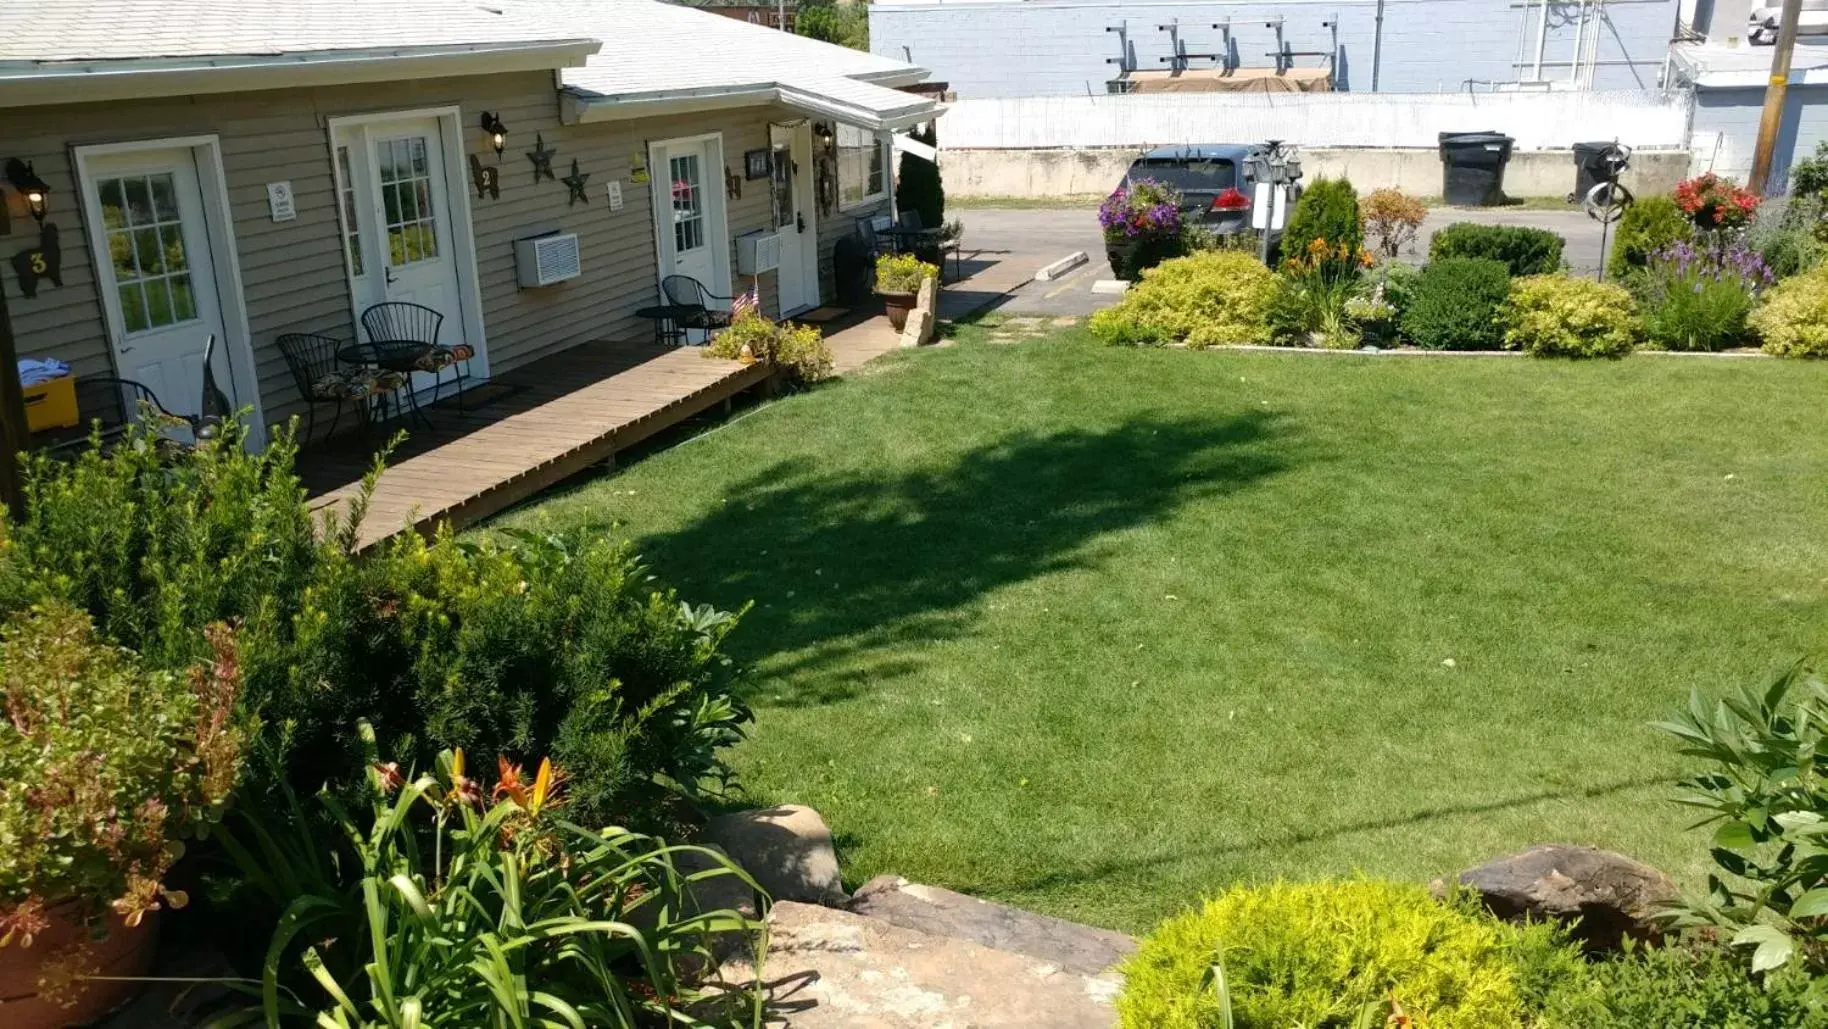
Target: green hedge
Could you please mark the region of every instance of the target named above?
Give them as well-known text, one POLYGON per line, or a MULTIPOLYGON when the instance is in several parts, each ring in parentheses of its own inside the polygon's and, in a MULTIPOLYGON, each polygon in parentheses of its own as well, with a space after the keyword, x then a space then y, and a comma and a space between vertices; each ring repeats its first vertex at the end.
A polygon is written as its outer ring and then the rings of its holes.
POLYGON ((1524 277, 1515 281, 1499 317, 1505 324, 1505 346, 1537 356, 1591 357, 1619 357, 1631 351, 1637 343, 1639 329, 1635 302, 1623 286, 1557 274, 1524 277))
POLYGON ((1446 258, 1481 258, 1499 261, 1506 264, 1512 276, 1521 276, 1550 273, 1560 269, 1565 240, 1559 235, 1544 229, 1514 226, 1499 226, 1460 222, 1445 227, 1433 236, 1429 251, 1430 261, 1446 258))
POLYGON ((1497 317, 1509 294, 1510 277, 1504 264, 1490 259, 1449 257, 1430 261, 1411 290, 1401 323, 1403 335, 1418 346, 1431 349, 1496 350, 1503 345, 1504 328, 1497 317))
POLYGON ((1302 255, 1313 240, 1322 239, 1333 245, 1345 244, 1351 253, 1355 253, 1362 248, 1364 235, 1356 190, 1347 179, 1332 180, 1320 178, 1307 187, 1298 200, 1281 238, 1281 253, 1285 258, 1302 255))
POLYGON ((1111 344, 1158 345, 1183 342, 1194 347, 1230 344, 1261 344, 1269 342, 1268 314, 1278 279, 1254 255, 1236 251, 1208 251, 1166 261, 1143 272, 1141 281, 1130 288, 1118 304, 1095 313, 1088 326, 1095 338, 1111 344))

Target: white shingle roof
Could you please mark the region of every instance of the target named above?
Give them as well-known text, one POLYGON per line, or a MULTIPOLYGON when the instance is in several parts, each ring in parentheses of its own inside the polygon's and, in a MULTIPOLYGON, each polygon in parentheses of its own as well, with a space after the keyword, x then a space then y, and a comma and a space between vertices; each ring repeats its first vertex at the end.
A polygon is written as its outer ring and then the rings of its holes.
POLYGON ((329 51, 381 51, 574 41, 591 38, 560 19, 534 20, 475 0, 0 0, 0 64, 172 59, 307 54, 329 51))
POLYGON ((926 71, 912 64, 787 33, 705 11, 656 0, 505 0, 513 11, 549 24, 564 24, 601 41, 603 47, 582 66, 564 69, 561 80, 568 90, 594 104, 613 105, 660 97, 767 91, 817 98, 834 108, 817 113, 843 116, 862 124, 932 115, 934 101, 872 83, 909 84, 926 78, 926 71))

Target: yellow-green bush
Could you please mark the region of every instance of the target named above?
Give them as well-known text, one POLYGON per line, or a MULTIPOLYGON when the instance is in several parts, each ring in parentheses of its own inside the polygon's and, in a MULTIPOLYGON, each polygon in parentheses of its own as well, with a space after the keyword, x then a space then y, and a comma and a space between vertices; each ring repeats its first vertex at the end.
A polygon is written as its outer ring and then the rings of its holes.
POLYGON ((1762 306, 1751 315, 1750 324, 1764 338, 1763 349, 1773 355, 1795 357, 1828 357, 1828 265, 1823 265, 1801 275, 1782 281, 1768 293, 1762 306))
POLYGON ((704 352, 707 357, 731 360, 752 360, 772 363, 785 375, 790 385, 804 385, 820 381, 831 376, 833 365, 832 354, 819 329, 815 326, 773 322, 760 314, 750 313, 736 318, 731 325, 712 339, 704 352))
POLYGON ((1530 276, 1514 280, 1499 319, 1505 326, 1505 346, 1538 356, 1615 357, 1628 353, 1637 343, 1638 325, 1635 304, 1629 292, 1618 285, 1556 274, 1530 276))
POLYGON ((1560 976, 1578 974, 1576 958, 1554 928, 1541 925, 1523 928, 1500 923, 1468 906, 1437 903, 1422 886, 1369 881, 1237 887, 1158 927, 1125 966, 1126 985, 1117 1005, 1122 1029, 1211 1029, 1221 1025, 1219 993, 1209 973, 1219 963, 1236 1029, 1384 1025, 1397 1006, 1417 1025, 1436 1029, 1522 1029, 1533 1026, 1541 992, 1560 976))
POLYGON ((1268 312, 1276 290, 1276 276, 1253 255, 1232 251, 1214 251, 1170 260, 1146 271, 1120 303, 1095 314, 1089 327, 1096 338, 1112 344, 1155 345, 1183 342, 1194 348, 1228 344, 1264 344, 1269 342, 1268 312))

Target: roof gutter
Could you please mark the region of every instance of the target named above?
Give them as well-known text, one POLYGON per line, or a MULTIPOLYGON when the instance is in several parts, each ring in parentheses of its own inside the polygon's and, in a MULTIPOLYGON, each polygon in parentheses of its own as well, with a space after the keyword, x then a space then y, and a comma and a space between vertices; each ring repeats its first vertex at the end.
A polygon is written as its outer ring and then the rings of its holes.
POLYGON ((563 40, 442 47, 407 47, 382 50, 344 50, 266 55, 242 55, 192 59, 159 59, 57 63, 0 64, 0 108, 363 83, 459 75, 560 69, 580 66, 602 46, 596 39, 563 40))
POLYGON ((766 83, 739 86, 607 96, 570 88, 563 95, 562 118, 566 124, 598 123, 778 104, 810 114, 874 130, 901 130, 932 119, 944 109, 934 101, 909 94, 910 104, 893 112, 877 112, 788 84, 766 83))

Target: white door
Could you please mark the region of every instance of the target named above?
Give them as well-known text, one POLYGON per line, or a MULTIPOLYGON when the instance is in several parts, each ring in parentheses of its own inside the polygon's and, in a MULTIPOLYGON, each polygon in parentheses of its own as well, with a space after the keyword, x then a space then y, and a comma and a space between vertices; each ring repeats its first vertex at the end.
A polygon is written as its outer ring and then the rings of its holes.
MULTIPOLYGON (((224 342, 224 326, 208 220, 193 149, 185 147, 93 156, 84 165, 88 209, 98 213, 107 259, 96 261, 101 289, 115 327, 111 341, 118 375, 151 388, 162 406, 176 415, 200 414, 203 381, 202 362, 210 335, 224 342)), ((218 346, 214 379, 236 405, 227 346, 218 346)))
POLYGON ((714 136, 652 144, 651 160, 658 181, 654 189, 659 274, 663 280, 670 276, 688 276, 703 284, 711 294, 730 295, 730 251, 724 205, 721 139, 714 136))
MULTIPOLYGON (((444 315, 436 342, 448 347, 474 342, 466 339, 457 251, 453 244, 451 208, 441 125, 436 117, 371 122, 339 127, 334 136, 347 261, 357 318, 370 306, 389 300, 420 304, 444 315)), ((422 373, 414 376, 414 389, 430 389, 437 377, 422 373)), ((359 339, 370 341, 364 328, 359 339)))
POLYGON ((818 274, 818 236, 812 192, 812 141, 810 121, 791 126, 771 126, 774 228, 781 240, 780 268, 778 274, 779 308, 783 317, 819 306, 820 301, 818 274))

